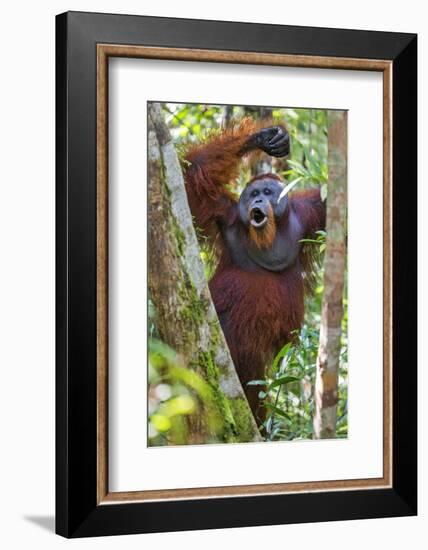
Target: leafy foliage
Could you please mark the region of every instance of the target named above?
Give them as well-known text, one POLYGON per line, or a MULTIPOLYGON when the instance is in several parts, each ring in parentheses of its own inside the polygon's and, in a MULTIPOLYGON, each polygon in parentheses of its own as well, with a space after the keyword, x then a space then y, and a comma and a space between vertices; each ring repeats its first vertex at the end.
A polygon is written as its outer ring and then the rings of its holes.
MULTIPOLYGON (((215 434, 219 425, 218 412, 211 387, 194 371, 183 366, 178 355, 168 346, 156 338, 150 338, 149 343, 149 376, 148 413, 149 417, 148 434, 149 446, 178 445, 187 443, 188 423, 204 409, 205 419, 210 425, 215 434)), ((216 440, 206 442, 218 442, 216 440)))
POLYGON ((327 147, 327 111, 323 110, 305 109, 278 109, 273 111, 272 115, 277 122, 285 121, 291 140, 291 154, 288 161, 289 169, 281 175, 293 179, 299 179, 302 183, 312 185, 317 184, 325 186, 328 178, 327 157, 328 152, 327 147))

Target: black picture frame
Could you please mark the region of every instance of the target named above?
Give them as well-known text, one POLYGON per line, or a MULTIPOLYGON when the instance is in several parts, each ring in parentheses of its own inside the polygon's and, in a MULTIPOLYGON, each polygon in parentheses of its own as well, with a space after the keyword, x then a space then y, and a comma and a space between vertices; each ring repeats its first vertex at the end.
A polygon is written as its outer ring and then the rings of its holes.
POLYGON ((56 367, 56 533, 66 537, 76 537, 325 521, 415 515, 417 511, 417 331, 416 258, 417 236, 417 35, 409 34, 151 17, 69 12, 56 17, 56 367), (97 504, 97 471, 96 272, 96 182, 97 160, 96 77, 96 47, 99 43, 195 49, 269 53, 391 61, 393 101, 392 118, 392 264, 393 268, 392 323, 393 480, 390 488, 333 491, 183 500, 97 504))

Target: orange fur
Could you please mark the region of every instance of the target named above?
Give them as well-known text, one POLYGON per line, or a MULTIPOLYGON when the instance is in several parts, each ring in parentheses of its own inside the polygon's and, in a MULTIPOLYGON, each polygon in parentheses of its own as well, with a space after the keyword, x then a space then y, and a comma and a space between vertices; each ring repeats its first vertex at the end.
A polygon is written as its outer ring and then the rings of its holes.
MULTIPOLYGON (((219 232, 217 221, 227 218, 230 207, 239 200, 235 193, 226 188, 227 184, 233 186, 239 173, 239 168, 243 149, 250 136, 267 125, 267 120, 255 121, 247 116, 239 122, 233 122, 226 128, 210 132, 201 143, 189 146, 185 155, 184 171, 189 205, 193 215, 195 223, 214 244, 219 232)), ((251 155, 258 152, 247 152, 251 155)))
POLYGON ((251 240, 255 245, 258 248, 266 249, 271 247, 275 238, 276 234, 276 225, 273 210, 270 204, 268 206, 268 214, 267 216, 268 220, 266 224, 263 228, 256 228, 251 225, 249 227, 249 235, 251 240))

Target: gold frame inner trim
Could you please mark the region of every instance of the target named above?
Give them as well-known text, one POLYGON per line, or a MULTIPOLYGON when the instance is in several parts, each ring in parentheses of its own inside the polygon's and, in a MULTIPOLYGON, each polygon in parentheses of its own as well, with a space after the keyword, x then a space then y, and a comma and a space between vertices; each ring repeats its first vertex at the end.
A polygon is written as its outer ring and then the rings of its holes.
POLYGON ((97 49, 97 504, 106 505, 111 503, 232 497, 286 493, 384 488, 392 487, 392 261, 392 62, 383 60, 369 60, 353 58, 346 58, 195 49, 98 44, 97 49), (229 63, 351 70, 377 71, 383 73, 383 285, 383 476, 379 478, 267 484, 121 492, 109 492, 108 487, 108 61, 109 57, 124 57, 171 60, 229 63))

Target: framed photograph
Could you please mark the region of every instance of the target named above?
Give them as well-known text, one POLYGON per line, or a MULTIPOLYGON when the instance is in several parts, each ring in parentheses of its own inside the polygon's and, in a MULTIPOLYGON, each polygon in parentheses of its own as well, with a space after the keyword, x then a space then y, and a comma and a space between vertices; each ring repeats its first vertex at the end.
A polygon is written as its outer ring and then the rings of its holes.
POLYGON ((56 16, 56 158, 57 204, 56 531, 64 537, 74 537, 415 515, 417 510, 416 275, 416 142, 417 36, 409 34, 70 12, 56 16))

